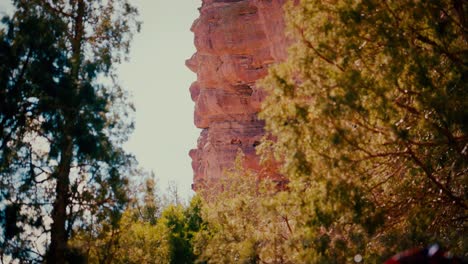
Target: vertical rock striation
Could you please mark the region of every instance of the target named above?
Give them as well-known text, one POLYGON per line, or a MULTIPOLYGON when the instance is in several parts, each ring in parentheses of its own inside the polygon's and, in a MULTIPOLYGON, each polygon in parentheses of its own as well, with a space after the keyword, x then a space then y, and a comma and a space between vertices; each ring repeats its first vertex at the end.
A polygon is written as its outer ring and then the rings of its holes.
POLYGON ((191 96, 195 103, 195 125, 202 130, 196 149, 190 151, 194 173, 194 191, 221 177, 225 171, 233 165, 239 148, 246 154, 245 166, 256 171, 268 173, 268 168, 261 168, 255 149, 264 134, 264 123, 256 117, 261 103, 265 96, 264 92, 256 87, 255 82, 266 75, 268 66, 275 62, 285 59, 287 42, 284 36, 284 24, 282 7, 286 0, 203 0, 200 10, 200 17, 194 21, 191 29, 195 35, 195 44, 197 51, 186 63, 187 67, 197 74, 197 81, 192 84, 190 88, 191 96))

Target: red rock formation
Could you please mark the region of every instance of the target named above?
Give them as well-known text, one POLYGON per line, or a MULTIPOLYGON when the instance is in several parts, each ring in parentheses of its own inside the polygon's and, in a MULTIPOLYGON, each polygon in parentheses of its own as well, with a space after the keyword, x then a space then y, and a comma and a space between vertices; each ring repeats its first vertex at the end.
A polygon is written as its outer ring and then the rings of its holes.
POLYGON ((213 180, 219 179, 227 169, 232 166, 239 148, 245 153, 246 159, 245 166, 256 171, 262 170, 258 163, 255 148, 264 134, 264 123, 256 118, 261 102, 265 96, 264 92, 256 87, 255 82, 266 75, 268 66, 275 62, 282 60, 286 57, 286 39, 284 35, 283 5, 286 0, 204 0, 200 9, 200 17, 195 20, 191 29, 195 35, 195 44, 197 51, 186 63, 187 67, 197 74, 197 81, 191 85, 190 90, 192 98, 195 102, 195 125, 203 130, 198 141, 197 148, 190 151, 194 173, 194 191, 213 180))

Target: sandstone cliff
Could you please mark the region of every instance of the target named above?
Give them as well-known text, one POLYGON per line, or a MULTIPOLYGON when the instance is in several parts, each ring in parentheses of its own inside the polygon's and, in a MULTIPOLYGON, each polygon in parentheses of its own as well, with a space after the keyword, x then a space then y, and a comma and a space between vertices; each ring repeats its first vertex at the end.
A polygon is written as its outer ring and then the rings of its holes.
POLYGON ((197 148, 190 151, 194 173, 194 190, 201 188, 206 184, 221 177, 227 168, 232 166, 239 148, 246 154, 246 167, 257 171, 269 169, 259 167, 255 149, 264 134, 263 122, 256 117, 265 94, 255 86, 255 82, 266 75, 268 67, 273 63, 282 60, 286 57, 286 39, 284 35, 283 5, 286 0, 203 0, 200 10, 200 16, 193 24, 191 29, 195 36, 195 44, 197 51, 185 64, 197 74, 197 81, 191 85, 190 90, 192 98, 195 102, 195 112, 194 117, 196 126, 203 129, 198 141, 197 148))

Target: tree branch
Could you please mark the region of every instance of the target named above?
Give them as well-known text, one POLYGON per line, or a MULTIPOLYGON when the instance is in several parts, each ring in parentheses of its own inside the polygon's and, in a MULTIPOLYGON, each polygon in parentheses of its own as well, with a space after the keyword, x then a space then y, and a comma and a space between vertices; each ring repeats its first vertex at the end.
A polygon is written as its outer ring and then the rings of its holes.
POLYGON ((454 202, 461 207, 465 209, 468 209, 468 208, 463 199, 454 195, 454 194, 439 182, 437 180, 431 172, 416 155, 412 150, 410 145, 407 144, 408 152, 408 153, 412 159, 424 172, 428 178, 432 182, 448 197, 454 202))
POLYGON ((332 65, 336 67, 342 72, 344 72, 344 68, 343 68, 331 60, 326 57, 317 50, 310 41, 307 40, 304 33, 304 30, 297 25, 295 25, 295 27, 298 31, 300 33, 301 39, 306 45, 309 48, 314 51, 315 54, 323 60, 332 65))

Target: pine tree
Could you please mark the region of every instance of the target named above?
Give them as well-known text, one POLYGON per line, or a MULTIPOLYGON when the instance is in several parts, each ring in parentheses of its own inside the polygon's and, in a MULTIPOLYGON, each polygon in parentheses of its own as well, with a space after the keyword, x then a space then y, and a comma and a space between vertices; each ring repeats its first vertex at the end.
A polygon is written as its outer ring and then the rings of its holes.
POLYGON ((439 241, 461 253, 466 252, 467 240, 458 234, 466 233, 468 136, 468 84, 467 4, 457 0, 419 1, 408 0, 402 1, 346 0, 326 1, 304 0, 295 6, 291 5, 286 8, 290 35, 296 42, 290 49, 288 61, 272 68, 262 84, 269 93, 261 114, 268 129, 277 140, 272 143, 277 159, 283 162, 282 172, 291 181, 288 201, 291 215, 301 212, 294 220, 298 236, 292 240, 302 260, 317 263, 342 263, 352 261, 353 254, 361 254, 373 261, 399 249, 439 241))
POLYGON ((4 238, 0 240, 3 250, 1 255, 9 255, 15 258, 44 260, 43 248, 47 248, 47 263, 66 263, 67 243, 74 226, 108 217, 117 217, 126 201, 125 187, 133 159, 121 149, 121 145, 127 138, 133 127, 131 115, 133 108, 128 102, 126 93, 116 82, 115 67, 127 54, 133 33, 139 30, 139 23, 136 19, 137 10, 126 1, 91 1, 85 0, 63 1, 39 0, 14 0, 15 12, 12 17, 2 19, 5 25, 0 32, 0 200, 1 216, 4 238))

